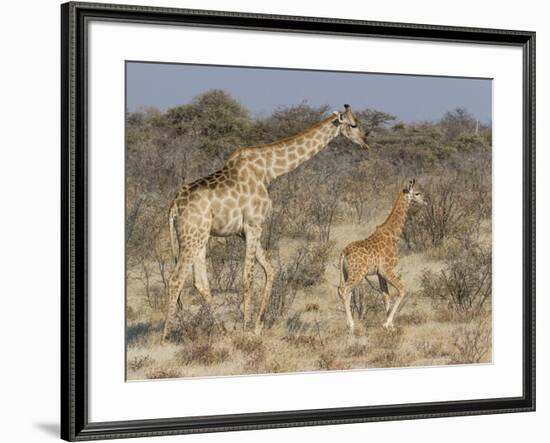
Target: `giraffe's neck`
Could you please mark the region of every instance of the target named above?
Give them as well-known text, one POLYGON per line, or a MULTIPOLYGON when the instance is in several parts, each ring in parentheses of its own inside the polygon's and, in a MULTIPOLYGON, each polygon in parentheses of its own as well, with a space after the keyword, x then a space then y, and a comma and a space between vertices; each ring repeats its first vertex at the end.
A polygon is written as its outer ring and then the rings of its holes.
POLYGON ((395 201, 391 212, 381 227, 388 230, 394 237, 399 238, 401 234, 404 225, 406 221, 408 208, 409 208, 409 201, 406 193, 400 191, 395 201))
POLYGON ((269 182, 275 178, 288 173, 311 158, 319 152, 331 141, 339 134, 339 128, 336 116, 331 116, 305 131, 295 136, 272 143, 243 149, 241 155, 256 160, 259 167, 265 168, 264 178, 269 182))
POLYGON ((272 179, 288 173, 296 168, 303 163, 310 159, 319 152, 339 134, 338 126, 333 123, 337 117, 331 116, 313 127, 295 136, 274 145, 265 150, 265 155, 267 166, 268 177, 272 179))

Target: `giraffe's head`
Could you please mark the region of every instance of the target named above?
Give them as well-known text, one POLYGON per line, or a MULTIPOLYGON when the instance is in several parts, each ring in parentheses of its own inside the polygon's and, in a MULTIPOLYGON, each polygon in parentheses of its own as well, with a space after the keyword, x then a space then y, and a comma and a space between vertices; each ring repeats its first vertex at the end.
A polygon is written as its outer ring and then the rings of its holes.
POLYGON ((414 177, 413 179, 409 180, 406 186, 403 191, 409 203, 413 202, 417 203, 421 205, 426 205, 426 203, 421 192, 416 188, 416 181, 414 177))
POLYGON ((366 149, 370 149, 367 143, 367 137, 369 133, 362 128, 359 121, 351 109, 350 105, 344 104, 345 111, 341 112, 336 112, 337 120, 335 121, 339 128, 340 134, 355 143, 366 149))

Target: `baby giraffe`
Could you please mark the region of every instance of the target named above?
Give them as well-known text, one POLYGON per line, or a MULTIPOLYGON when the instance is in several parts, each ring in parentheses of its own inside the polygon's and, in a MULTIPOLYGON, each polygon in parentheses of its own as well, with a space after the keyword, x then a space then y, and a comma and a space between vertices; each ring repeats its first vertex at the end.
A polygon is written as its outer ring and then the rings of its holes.
POLYGON ((383 326, 387 329, 393 329, 393 319, 396 312, 405 295, 404 287, 394 272, 395 267, 398 261, 396 244, 401 234, 403 226, 406 220, 408 208, 413 201, 421 204, 425 204, 420 192, 415 192, 415 179, 409 181, 405 189, 400 191, 395 201, 391 212, 384 223, 376 227, 374 233, 364 240, 355 241, 347 245, 343 250, 340 256, 340 282, 338 293, 344 304, 348 325, 351 333, 353 333, 354 325, 350 307, 352 291, 361 281, 369 275, 377 275, 379 280, 380 288, 383 292, 387 318, 383 326), (387 282, 399 291, 399 296, 391 308, 387 282))

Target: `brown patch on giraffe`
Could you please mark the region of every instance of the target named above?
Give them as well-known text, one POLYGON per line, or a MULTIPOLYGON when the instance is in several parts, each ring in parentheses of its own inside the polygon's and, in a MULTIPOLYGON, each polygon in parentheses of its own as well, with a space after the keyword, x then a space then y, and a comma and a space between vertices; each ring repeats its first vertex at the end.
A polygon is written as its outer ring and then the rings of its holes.
POLYGON ((248 195, 249 193, 249 189, 248 182, 244 183, 241 183, 239 190, 240 190, 240 194, 244 194, 248 195))
POLYGON ((225 204, 226 207, 231 210, 232 209, 236 209, 238 205, 237 201, 236 201, 232 199, 228 199, 225 204))
POLYGON ((257 208, 261 205, 261 201, 260 198, 256 197, 254 197, 251 201, 253 207, 257 208))
POLYGON ((221 202, 217 200, 214 200, 211 205, 211 207, 212 211, 217 213, 218 212, 221 210, 221 202))
POLYGON ((254 194, 257 192, 257 188, 256 183, 254 180, 250 179, 248 183, 249 187, 249 192, 250 194, 254 194))

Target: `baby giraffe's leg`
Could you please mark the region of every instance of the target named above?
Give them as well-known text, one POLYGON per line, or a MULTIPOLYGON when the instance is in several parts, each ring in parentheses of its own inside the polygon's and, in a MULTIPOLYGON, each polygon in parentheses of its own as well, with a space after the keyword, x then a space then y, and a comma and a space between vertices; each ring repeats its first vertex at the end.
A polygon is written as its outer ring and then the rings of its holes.
POLYGON ((404 288, 399 279, 393 272, 393 271, 388 269, 384 269, 381 273, 383 277, 389 283, 393 286, 399 291, 399 295, 388 315, 386 322, 382 325, 387 329, 393 329, 393 319, 396 312, 399 306, 406 294, 404 288))
POLYGON ((354 329, 354 323, 351 311, 351 305, 350 307, 352 292, 353 290, 362 279, 362 275, 355 273, 351 271, 348 276, 347 280, 338 288, 338 292, 341 299, 344 305, 346 317, 349 329, 350 334, 352 334, 354 329))
POLYGON ((386 279, 381 275, 377 273, 381 291, 383 292, 386 315, 389 314, 390 310, 390 299, 389 290, 386 279))

